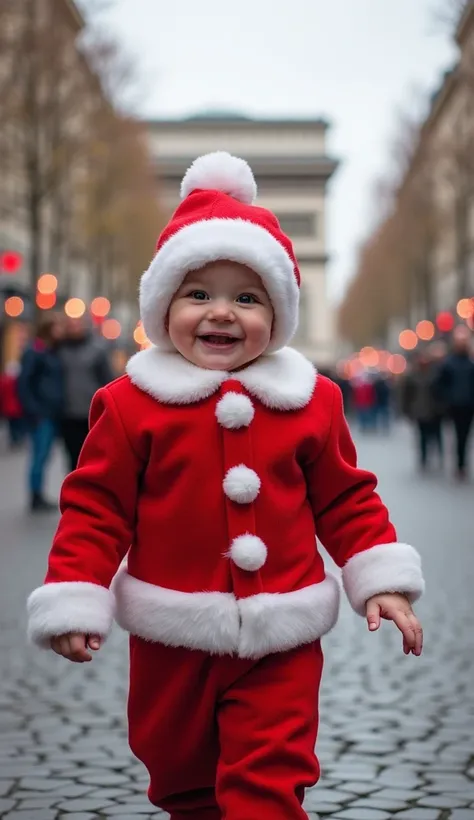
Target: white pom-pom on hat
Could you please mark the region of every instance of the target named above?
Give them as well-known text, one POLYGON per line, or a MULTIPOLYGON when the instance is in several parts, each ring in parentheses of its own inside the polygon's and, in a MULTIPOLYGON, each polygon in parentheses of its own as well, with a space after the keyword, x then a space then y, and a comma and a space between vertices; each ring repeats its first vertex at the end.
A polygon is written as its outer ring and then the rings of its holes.
POLYGON ((187 171, 181 183, 181 198, 183 199, 197 189, 208 190, 214 190, 222 192, 245 204, 253 204, 257 195, 257 186, 251 169, 246 161, 223 151, 217 151, 199 157, 195 160, 187 171))

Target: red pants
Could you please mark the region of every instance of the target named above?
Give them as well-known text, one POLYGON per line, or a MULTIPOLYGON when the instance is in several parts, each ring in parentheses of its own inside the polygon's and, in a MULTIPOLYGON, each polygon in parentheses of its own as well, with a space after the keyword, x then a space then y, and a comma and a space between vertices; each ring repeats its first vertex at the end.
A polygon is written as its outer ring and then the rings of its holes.
POLYGON ((308 817, 301 806, 305 789, 319 779, 319 766, 314 750, 318 725, 318 696, 323 660, 319 642, 253 661, 229 657, 215 657, 201 652, 153 644, 131 637, 131 677, 128 713, 130 745, 134 753, 146 766, 150 775, 149 799, 155 805, 170 813, 172 820, 299 820, 308 817))

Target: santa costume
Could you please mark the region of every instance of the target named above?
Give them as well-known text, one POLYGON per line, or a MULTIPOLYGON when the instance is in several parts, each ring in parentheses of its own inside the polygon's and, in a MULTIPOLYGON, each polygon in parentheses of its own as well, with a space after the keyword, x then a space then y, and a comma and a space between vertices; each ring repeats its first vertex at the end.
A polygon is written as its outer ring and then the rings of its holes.
POLYGON ((339 582, 326 572, 316 542, 316 535, 342 570, 343 585, 353 608, 363 616, 367 599, 375 594, 397 590, 415 601, 424 590, 419 555, 411 546, 398 542, 387 512, 376 492, 376 477, 357 467, 355 449, 344 418, 340 390, 299 353, 287 347, 297 325, 299 273, 293 249, 273 214, 253 204, 257 186, 245 161, 220 152, 197 159, 182 182, 182 201, 159 240, 156 255, 141 281, 140 306, 145 331, 154 345, 129 359, 127 374, 96 393, 91 410, 91 428, 76 471, 65 480, 61 496, 62 517, 52 547, 45 583, 29 596, 29 634, 34 643, 47 647, 52 636, 74 631, 106 637, 114 619, 132 635, 129 716, 131 748, 150 770, 149 800, 171 813, 172 819, 289 820, 306 817, 301 805, 305 788, 317 780, 319 772, 314 750, 318 721, 317 697, 322 667, 320 640, 336 623, 339 601, 339 582), (187 273, 215 260, 230 260, 247 265, 260 276, 275 309, 271 345, 264 356, 237 372, 206 371, 189 362, 171 347, 165 325, 170 301, 187 273))

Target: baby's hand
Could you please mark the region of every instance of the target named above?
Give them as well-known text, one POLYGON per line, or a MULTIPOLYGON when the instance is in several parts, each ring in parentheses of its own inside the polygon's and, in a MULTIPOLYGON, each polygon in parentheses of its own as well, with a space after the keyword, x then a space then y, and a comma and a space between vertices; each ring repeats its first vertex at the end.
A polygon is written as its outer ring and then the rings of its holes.
POLYGON ((92 655, 86 650, 89 648, 93 650, 100 650, 101 642, 101 638, 97 635, 88 635, 80 633, 69 633, 62 635, 53 637, 50 642, 51 647, 54 652, 73 662, 80 663, 92 661, 92 655))
POLYGON ((405 654, 412 653, 417 656, 421 655, 423 643, 423 630, 413 611, 410 603, 406 596, 398 593, 385 593, 371 597, 366 603, 366 614, 369 630, 374 631, 379 628, 381 618, 394 621, 396 625, 403 634, 403 650, 405 654))

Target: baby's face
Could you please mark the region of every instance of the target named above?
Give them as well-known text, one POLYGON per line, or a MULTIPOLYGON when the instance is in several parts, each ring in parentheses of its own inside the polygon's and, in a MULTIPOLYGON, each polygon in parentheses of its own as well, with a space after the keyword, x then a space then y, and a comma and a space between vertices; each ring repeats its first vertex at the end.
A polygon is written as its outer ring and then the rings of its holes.
POLYGON ((201 368, 230 371, 238 369, 262 355, 268 347, 272 333, 273 311, 269 297, 259 276, 244 265, 229 261, 216 261, 188 274, 171 302, 168 318, 168 330, 171 341, 181 355, 201 368))

